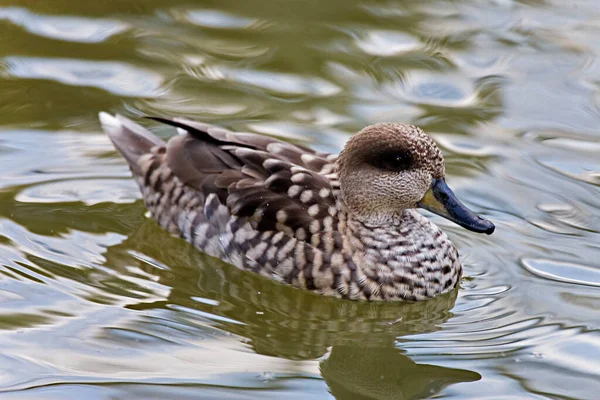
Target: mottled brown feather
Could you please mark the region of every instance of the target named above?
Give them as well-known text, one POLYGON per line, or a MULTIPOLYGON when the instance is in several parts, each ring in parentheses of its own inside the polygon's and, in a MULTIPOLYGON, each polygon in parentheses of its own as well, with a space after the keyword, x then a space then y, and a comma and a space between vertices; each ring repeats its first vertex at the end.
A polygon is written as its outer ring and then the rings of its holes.
POLYGON ((294 232, 301 228, 309 232, 312 221, 326 217, 328 207, 335 205, 334 191, 330 181, 317 172, 330 161, 315 151, 281 141, 277 139, 249 133, 235 133, 188 120, 168 120, 160 118, 155 120, 173 125, 190 133, 172 138, 167 144, 166 161, 172 172, 180 181, 204 194, 215 193, 223 204, 226 204, 231 214, 240 217, 252 217, 252 226, 259 231, 282 230, 284 225, 294 232), (309 195, 293 197, 288 194, 288 189, 294 184, 292 178, 295 174, 298 178, 299 193, 314 192, 313 201, 304 201, 309 195), (308 209, 318 200, 321 207, 318 213, 309 214, 308 209), (275 217, 278 212, 287 214, 286 220, 278 225, 275 217), (328 189, 330 194, 324 197, 319 197, 318 193, 322 189, 328 189), (302 155, 311 154, 310 162, 304 163, 302 155))

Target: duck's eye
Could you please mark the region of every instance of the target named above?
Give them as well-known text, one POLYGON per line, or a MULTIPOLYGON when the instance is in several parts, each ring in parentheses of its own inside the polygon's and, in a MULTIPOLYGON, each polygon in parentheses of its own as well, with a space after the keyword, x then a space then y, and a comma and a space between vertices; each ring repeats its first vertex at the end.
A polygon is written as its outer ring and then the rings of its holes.
POLYGON ((412 164, 412 158, 410 154, 406 152, 390 152, 376 156, 371 160, 371 164, 377 168, 397 172, 406 170, 410 168, 412 164))

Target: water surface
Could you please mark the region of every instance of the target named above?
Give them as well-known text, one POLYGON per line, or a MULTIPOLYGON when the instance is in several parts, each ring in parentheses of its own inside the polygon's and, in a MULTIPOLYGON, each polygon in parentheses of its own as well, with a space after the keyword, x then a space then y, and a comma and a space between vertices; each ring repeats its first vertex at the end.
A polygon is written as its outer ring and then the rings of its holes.
MULTIPOLYGON (((380 1, 312 0, 200 1, 168 0, 38 1, 15 0, 0 4, 0 348, 0 393, 3 399, 281 399, 549 398, 596 399, 600 388, 600 5, 592 0, 380 1), (324 298, 267 281, 200 254, 184 242, 168 235, 149 220, 127 167, 98 127, 97 112, 103 110, 129 115, 189 116, 229 128, 268 134, 336 153, 351 134, 376 121, 414 122, 435 136, 447 159, 448 182, 468 206, 497 223, 494 236, 476 235, 434 216, 458 247, 466 268, 460 291, 427 302, 412 304, 368 304, 324 298)), ((141 121, 164 138, 174 134, 172 129, 141 121)))

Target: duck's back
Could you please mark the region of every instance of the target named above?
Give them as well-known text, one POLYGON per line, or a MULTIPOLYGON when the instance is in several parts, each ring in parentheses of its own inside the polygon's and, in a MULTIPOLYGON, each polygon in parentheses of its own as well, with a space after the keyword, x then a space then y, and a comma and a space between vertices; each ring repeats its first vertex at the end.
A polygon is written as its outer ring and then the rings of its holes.
POLYGON ((172 138, 166 143, 144 128, 121 116, 114 117, 102 112, 101 122, 115 146, 128 162, 151 214, 165 229, 184 238, 200 250, 234 265, 300 287, 331 295, 347 297, 351 278, 341 267, 347 257, 343 256, 340 234, 336 231, 338 215, 336 203, 339 186, 334 164, 335 156, 321 153, 272 138, 254 134, 233 132, 192 121, 175 119, 159 121, 178 127, 181 134, 172 138))

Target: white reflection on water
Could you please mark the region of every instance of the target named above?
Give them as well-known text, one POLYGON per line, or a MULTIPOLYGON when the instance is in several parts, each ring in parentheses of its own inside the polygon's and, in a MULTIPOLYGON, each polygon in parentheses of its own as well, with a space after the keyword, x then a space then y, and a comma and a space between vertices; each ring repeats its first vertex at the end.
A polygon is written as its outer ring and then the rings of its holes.
POLYGON ((108 38, 124 31, 128 28, 128 24, 122 21, 111 19, 88 18, 77 16, 59 16, 43 15, 32 13, 25 9, 13 7, 0 8, 0 20, 9 20, 14 24, 22 26, 32 33, 40 36, 67 41, 85 43, 97 43, 105 41, 108 38))
POLYGON ((249 69, 237 70, 226 70, 225 68, 224 73, 227 80, 231 80, 239 83, 251 86, 256 86, 260 88, 282 94, 295 95, 330 96, 340 93, 341 88, 334 84, 322 78, 314 77, 306 77, 293 74, 270 72, 249 69))
POLYGON ((594 267, 559 261, 543 259, 527 259, 522 260, 523 266, 530 272, 541 277, 568 283, 595 286, 600 287, 600 267, 594 267))
POLYGON ((139 199, 139 190, 133 181, 129 180, 109 179, 87 179, 85 180, 68 180, 52 182, 29 187, 20 192, 15 198, 16 201, 28 203, 58 203, 81 202, 89 206, 103 202, 124 203, 131 203, 139 199))
POLYGON ((163 82, 163 77, 159 74, 150 70, 139 68, 127 63, 115 61, 97 61, 74 59, 41 58, 33 57, 6 57, 4 60, 11 75, 15 77, 33 79, 48 79, 76 86, 88 86, 100 88, 121 96, 150 97, 158 96, 161 92, 160 88, 163 82))
POLYGON ((257 21, 254 19, 236 16, 216 10, 193 10, 185 13, 189 22, 205 27, 216 28, 231 29, 246 28, 257 21))
POLYGON ((405 33, 394 31, 374 30, 366 33, 365 37, 359 38, 356 43, 359 48, 366 53, 376 56, 393 56, 419 48, 421 44, 419 40, 413 36, 405 33))

